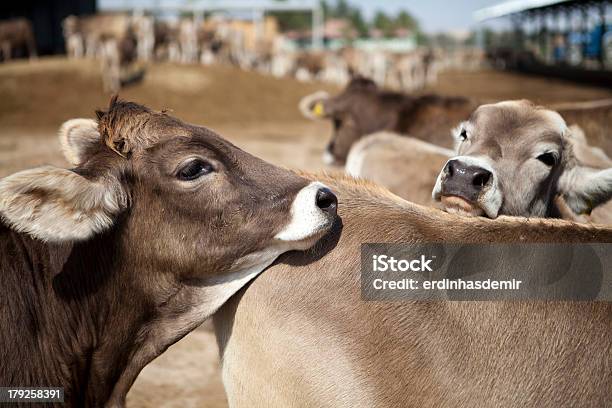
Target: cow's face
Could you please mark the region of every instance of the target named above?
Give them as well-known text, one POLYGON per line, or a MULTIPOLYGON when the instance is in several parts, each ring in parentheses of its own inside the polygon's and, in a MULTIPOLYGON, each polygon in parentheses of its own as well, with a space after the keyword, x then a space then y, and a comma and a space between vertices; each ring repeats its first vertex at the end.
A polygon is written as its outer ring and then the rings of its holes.
POLYGON ((64 36, 69 36, 75 34, 78 30, 78 19, 75 15, 71 15, 67 17, 62 21, 62 27, 64 36))
POLYGON ((352 145, 362 137, 368 134, 385 129, 395 116, 393 111, 380 107, 379 92, 375 83, 368 79, 358 77, 351 80, 343 92, 333 97, 329 97, 326 92, 320 92, 304 97, 300 103, 300 109, 304 116, 313 119, 326 119, 331 121, 333 126, 332 137, 326 148, 323 158, 325 163, 343 165, 345 162, 352 145))
POLYGON ((447 211, 475 215, 483 215, 492 218, 502 215, 545 217, 558 215, 553 203, 556 195, 561 193, 575 213, 582 213, 609 199, 612 192, 612 169, 601 171, 581 166, 573 153, 570 132, 561 116, 557 113, 537 106, 527 101, 508 101, 479 107, 466 122, 461 124, 455 131, 457 156, 450 159, 440 173, 433 191, 433 198, 440 201, 447 211))
POLYGON ((320 183, 312 183, 289 171, 275 167, 244 152, 206 128, 186 124, 164 113, 154 112, 136 104, 114 101, 107 112, 100 112, 98 121, 80 119, 67 122, 60 132, 63 150, 74 168, 70 170, 47 167, 17 173, 0 181, 0 213, 14 228, 46 241, 70 241, 87 239, 105 230, 117 228, 133 254, 150 265, 165 265, 171 272, 190 279, 204 279, 260 267, 271 262, 283 251, 308 248, 331 227, 336 215, 336 197, 320 183))

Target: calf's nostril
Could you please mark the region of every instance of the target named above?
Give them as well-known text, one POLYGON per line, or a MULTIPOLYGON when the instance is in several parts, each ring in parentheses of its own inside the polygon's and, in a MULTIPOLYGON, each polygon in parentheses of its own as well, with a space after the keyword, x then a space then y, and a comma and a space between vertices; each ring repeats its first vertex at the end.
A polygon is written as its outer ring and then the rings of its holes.
POLYGON ((473 186, 479 188, 477 189, 482 189, 488 182, 489 181, 492 173, 484 169, 478 169, 474 174, 473 180, 472 182, 473 186))
POLYGON ((316 204, 318 208, 325 212, 335 215, 337 210, 337 198, 333 192, 327 188, 321 188, 317 191, 316 198, 316 204))
POLYGON ((452 160, 448 162, 446 166, 446 172, 448 176, 452 177, 455 171, 456 161, 454 160, 452 160))

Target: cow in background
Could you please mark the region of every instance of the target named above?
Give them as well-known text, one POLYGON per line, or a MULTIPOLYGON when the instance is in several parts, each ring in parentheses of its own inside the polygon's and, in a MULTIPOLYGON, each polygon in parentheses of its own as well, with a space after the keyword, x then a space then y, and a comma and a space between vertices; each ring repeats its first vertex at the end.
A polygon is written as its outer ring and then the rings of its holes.
POLYGON ((354 78, 340 94, 333 96, 320 92, 304 97, 300 102, 299 107, 304 116, 311 119, 331 120, 333 127, 333 133, 324 155, 324 162, 332 164, 344 164, 347 156, 352 145, 366 135, 380 131, 390 131, 415 137, 445 147, 450 147, 451 141, 448 135, 459 122, 467 119, 476 106, 474 102, 462 97, 451 97, 436 95, 427 95, 417 96, 380 89, 373 80, 359 76, 354 78))
POLYGON ((29 58, 35 58, 37 55, 36 45, 32 25, 30 21, 24 18, 16 18, 10 20, 0 21, 0 51, 2 56, 2 60, 6 62, 10 60, 15 56, 21 55, 26 51, 29 58))
POLYGON ((431 194, 440 170, 453 154, 453 151, 412 137, 383 131, 366 136, 353 145, 348 155, 345 167, 345 172, 354 177, 371 181, 388 189, 393 193, 413 203, 430 206, 436 206, 431 194))
POLYGON ((124 14, 101 14, 97 15, 80 17, 70 16, 63 20, 63 30, 66 43, 66 52, 70 58, 79 58, 84 56, 97 58, 100 62, 101 73, 104 90, 110 93, 117 93, 124 84, 139 81, 144 75, 145 71, 143 67, 135 67, 135 62, 139 60, 149 61, 153 57, 155 42, 154 23, 152 17, 143 15, 131 17, 124 14))
POLYGON ((67 48, 66 50, 69 57, 77 57, 86 56, 91 58, 99 56, 100 49, 103 42, 110 38, 120 39, 124 36, 131 23, 131 18, 126 14, 97 14, 89 16, 76 16, 72 15, 65 18, 62 23, 63 32, 67 48))

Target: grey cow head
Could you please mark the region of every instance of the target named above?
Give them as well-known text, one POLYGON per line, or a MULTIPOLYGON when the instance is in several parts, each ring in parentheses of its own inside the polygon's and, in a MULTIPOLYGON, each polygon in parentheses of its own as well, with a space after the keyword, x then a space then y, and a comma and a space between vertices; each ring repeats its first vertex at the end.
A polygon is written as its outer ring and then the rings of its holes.
POLYGON ((492 218, 502 215, 537 217, 554 217, 559 215, 553 203, 556 195, 561 194, 571 209, 580 215, 612 198, 612 169, 599 170, 581 165, 573 150, 572 135, 564 120, 558 113, 533 104, 525 100, 482 105, 473 113, 468 121, 461 124, 455 131, 457 155, 449 160, 440 173, 432 194, 434 199, 441 202, 446 211, 474 215, 483 215, 492 218))

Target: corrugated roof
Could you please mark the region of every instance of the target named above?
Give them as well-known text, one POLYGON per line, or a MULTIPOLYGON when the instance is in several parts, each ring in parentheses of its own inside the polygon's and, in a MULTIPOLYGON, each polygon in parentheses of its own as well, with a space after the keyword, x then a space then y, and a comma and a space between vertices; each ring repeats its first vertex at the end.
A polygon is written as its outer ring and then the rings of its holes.
POLYGON ((474 13, 474 18, 478 21, 482 21, 509 15, 515 13, 554 5, 568 2, 573 0, 514 0, 510 1, 507 1, 494 6, 489 7, 478 10, 474 13))

